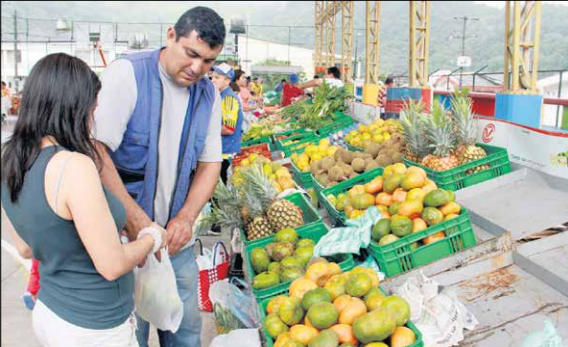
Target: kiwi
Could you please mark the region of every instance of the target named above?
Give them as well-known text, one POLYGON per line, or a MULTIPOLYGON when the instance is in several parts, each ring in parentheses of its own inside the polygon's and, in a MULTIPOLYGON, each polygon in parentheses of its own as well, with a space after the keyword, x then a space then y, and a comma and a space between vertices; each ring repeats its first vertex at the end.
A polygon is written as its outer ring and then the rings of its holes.
POLYGON ((343 172, 344 177, 348 177, 354 172, 353 168, 349 165, 343 164, 345 163, 340 163, 339 165, 341 168, 343 172))
POLYGON ((398 163, 403 161, 403 154, 399 152, 397 152, 391 156, 391 158, 394 163, 398 163))
POLYGON ((355 177, 359 176, 359 174, 355 172, 353 172, 349 177, 349 179, 355 178, 355 177))
POLYGON ((330 169, 328 177, 330 181, 334 181, 336 182, 344 179, 344 174, 342 169, 338 166, 335 166, 330 169))
POLYGON ((353 155, 353 159, 360 158, 364 158, 364 153, 362 152, 353 152, 352 155, 353 155))
POLYGON ((383 154, 382 154, 377 157, 376 161, 379 167, 383 167, 383 168, 391 164, 391 158, 383 154))
POLYGON ((329 182, 327 174, 323 174, 316 178, 319 183, 323 186, 327 186, 328 182, 329 182))
POLYGON ((347 151, 345 149, 340 147, 341 148, 338 148, 334 155, 334 158, 336 162, 340 162, 342 157, 342 153, 347 151))
POLYGON ((317 173, 320 169, 319 163, 320 163, 319 161, 315 161, 310 164, 310 172, 313 174, 317 173))
POLYGON ((365 151, 365 153, 371 154, 373 157, 374 158, 377 156, 381 148, 381 145, 373 142, 365 151))
POLYGON ((355 172, 360 173, 364 171, 365 167, 365 160, 361 158, 355 158, 352 163, 352 165, 351 165, 355 172))
POLYGON ((330 157, 325 157, 327 158, 322 159, 320 165, 323 170, 327 172, 329 172, 330 169, 336 165, 336 160, 330 157))
POLYGON ((353 153, 348 151, 343 151, 341 154, 341 161, 342 161, 346 164, 351 164, 354 158, 353 153))
POLYGON ((379 167, 378 163, 376 161, 372 160, 373 161, 368 162, 365 168, 365 172, 367 172, 379 167))

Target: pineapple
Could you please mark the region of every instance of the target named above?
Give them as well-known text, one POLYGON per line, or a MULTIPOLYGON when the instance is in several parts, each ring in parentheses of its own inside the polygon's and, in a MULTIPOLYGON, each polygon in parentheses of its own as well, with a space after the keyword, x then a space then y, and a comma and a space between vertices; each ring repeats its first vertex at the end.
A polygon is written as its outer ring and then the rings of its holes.
POLYGON ((275 200, 278 193, 268 178, 261 165, 254 165, 239 170, 240 180, 238 187, 225 186, 222 182, 219 182, 214 195, 213 209, 211 219, 219 225, 232 228, 243 228, 246 232, 247 240, 253 240, 266 237, 282 229, 289 227, 295 228, 303 225, 303 213, 297 206, 287 200, 275 200))
POLYGON ((303 213, 301 209, 291 202, 286 200, 280 200, 271 204, 269 208, 267 213, 268 219, 276 232, 286 228, 298 228, 304 224, 303 213))
POLYGON ((456 141, 453 133, 451 120, 446 116, 444 107, 438 102, 434 102, 432 114, 425 123, 425 134, 428 141, 428 147, 433 150, 431 154, 426 156, 422 161, 422 165, 426 166, 437 171, 445 171, 453 169, 459 165, 458 159, 452 152, 456 146, 456 141))
POLYGON ((217 225, 223 228, 233 229, 242 227, 243 222, 239 200, 239 193, 236 188, 230 186, 226 186, 220 179, 214 191, 212 202, 212 210, 210 215, 204 218, 204 222, 210 225, 217 225))
POLYGON ((401 113, 400 119, 400 123, 403 129, 404 138, 407 145, 405 156, 411 161, 418 163, 428 154, 428 145, 426 137, 424 135, 424 127, 425 117, 423 111, 425 106, 421 103, 410 102, 401 113))
MULTIPOLYGON (((466 89, 460 93, 456 92, 454 97, 452 98, 451 105, 453 116, 454 127, 459 145, 455 152, 460 165, 461 165, 487 157, 485 150, 475 145, 477 137, 477 122, 473 116, 472 109, 472 100, 467 96, 468 90, 466 89)), ((482 165, 468 171, 467 174, 471 174, 477 172, 488 169, 489 165, 482 165)))

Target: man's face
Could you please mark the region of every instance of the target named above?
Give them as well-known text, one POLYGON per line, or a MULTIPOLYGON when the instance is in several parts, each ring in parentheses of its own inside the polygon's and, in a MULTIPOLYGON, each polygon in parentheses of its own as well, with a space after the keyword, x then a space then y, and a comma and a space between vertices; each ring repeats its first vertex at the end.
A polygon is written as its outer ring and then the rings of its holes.
POLYGON ((199 38, 196 31, 192 31, 188 36, 179 38, 176 43, 176 36, 174 28, 169 28, 167 35, 167 39, 166 48, 160 58, 168 75, 178 84, 184 87, 188 87, 192 85, 204 76, 211 68, 222 49, 222 44, 211 50, 209 44, 199 38))
POLYGON ((219 91, 222 91, 227 88, 230 84, 230 80, 227 76, 214 72, 212 75, 212 81, 219 91))

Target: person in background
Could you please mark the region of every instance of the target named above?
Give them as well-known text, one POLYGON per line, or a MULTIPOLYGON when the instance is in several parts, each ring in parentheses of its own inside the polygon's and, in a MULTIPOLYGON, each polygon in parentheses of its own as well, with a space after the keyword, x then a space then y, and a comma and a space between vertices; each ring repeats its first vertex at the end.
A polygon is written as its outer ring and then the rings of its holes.
POLYGON ((299 76, 295 74, 291 74, 289 78, 290 83, 284 83, 281 100, 281 106, 288 106, 292 104, 294 98, 300 97, 304 95, 304 90, 298 87, 299 80, 299 76))
MULTIPOLYGON (((183 318, 177 332, 157 331, 161 346, 192 347, 201 345, 201 317, 198 307, 198 270, 193 249, 195 238, 193 226, 204 206, 210 199, 218 181, 222 165, 221 114, 221 96, 215 85, 205 76, 212 66, 223 48, 226 32, 224 21, 215 11, 204 7, 195 7, 184 13, 166 34, 166 47, 150 51, 133 53, 111 63, 101 75, 102 85, 97 112, 95 112, 96 138, 102 153, 102 179, 126 206, 128 220, 126 229, 131 240, 135 239, 139 231, 154 221, 168 231, 168 248, 180 298, 183 303, 183 318)), ((140 346, 148 346, 150 324, 139 318, 137 336, 140 346)))
POLYGON ((283 89, 283 85, 288 82, 287 81, 286 79, 282 79, 276 86, 274 89, 275 92, 282 92, 283 89))
POLYGON ((2 97, 6 97, 11 98, 11 92, 7 85, 4 81, 1 81, 1 95, 2 97))
POLYGON ((214 67, 215 71, 213 75, 213 82, 220 92, 222 113, 222 134, 223 162, 221 172, 221 178, 224 183, 227 183, 227 172, 230 165, 230 159, 235 155, 240 153, 242 132, 243 115, 241 105, 236 94, 231 88, 231 83, 235 76, 234 70, 228 64, 223 64, 214 67))
POLYGON ((252 81, 250 87, 251 92, 254 92, 257 97, 259 98, 263 98, 263 88, 261 80, 257 77, 254 77, 252 81))
POLYGON ((253 114, 256 108, 256 103, 253 99, 253 97, 248 87, 248 82, 246 74, 243 70, 235 70, 235 78, 236 84, 240 89, 239 93, 241 100, 243 116, 243 131, 246 132, 250 127, 252 123, 256 121, 256 117, 253 114))
MULTIPOLYGON (((239 153, 241 148, 242 127, 243 117, 242 108, 237 95, 231 88, 232 81, 235 77, 235 71, 226 63, 214 67, 213 82, 220 92, 221 97, 222 115, 222 136, 223 158, 221 173, 221 179, 226 185, 228 178, 228 170, 230 166, 232 157, 239 153)), ((220 227, 215 225, 209 232, 212 235, 220 235, 221 231, 220 227)))
POLYGON ((312 88, 320 86, 325 83, 331 86, 340 88, 345 85, 341 79, 341 73, 337 67, 329 67, 326 74, 321 78, 315 78, 307 82, 300 85, 299 86, 300 89, 312 88))
POLYGON ((1 200, 16 247, 23 258, 35 258, 40 262, 41 284, 32 314, 33 328, 42 346, 138 346, 135 334, 136 325, 134 315, 134 268, 145 260, 147 256, 165 246, 168 238, 166 230, 150 222, 131 243, 121 245, 119 233, 125 226, 127 215, 123 204, 100 180, 98 166, 100 155, 92 140, 93 118, 101 83, 96 74, 81 60, 63 53, 55 53, 42 58, 33 68, 25 83, 20 114, 11 137, 5 145, 2 155, 1 175, 2 179, 1 200))
POLYGON ((378 98, 378 105, 381 109, 381 116, 384 120, 386 116, 386 110, 385 110, 387 103, 387 88, 390 88, 394 86, 394 81, 391 77, 387 77, 384 82, 384 84, 380 83, 381 89, 380 87, 378 98))

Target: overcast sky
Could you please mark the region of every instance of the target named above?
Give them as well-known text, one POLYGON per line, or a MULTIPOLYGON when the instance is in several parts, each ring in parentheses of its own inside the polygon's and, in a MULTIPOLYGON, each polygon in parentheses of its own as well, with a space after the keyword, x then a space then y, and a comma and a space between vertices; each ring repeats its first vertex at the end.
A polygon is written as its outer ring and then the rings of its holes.
MULTIPOLYGON (((489 6, 500 8, 504 8, 505 6, 506 1, 473 1, 476 3, 480 3, 485 4, 489 6)), ((556 4, 568 6, 568 1, 543 1, 543 3, 556 4)))

